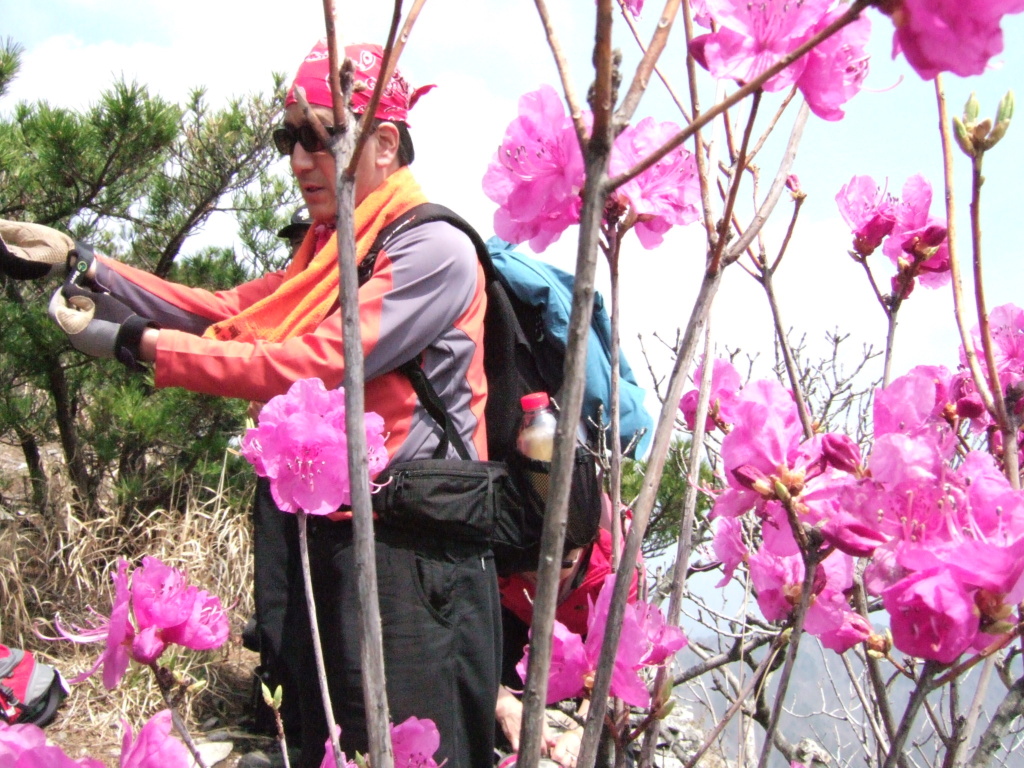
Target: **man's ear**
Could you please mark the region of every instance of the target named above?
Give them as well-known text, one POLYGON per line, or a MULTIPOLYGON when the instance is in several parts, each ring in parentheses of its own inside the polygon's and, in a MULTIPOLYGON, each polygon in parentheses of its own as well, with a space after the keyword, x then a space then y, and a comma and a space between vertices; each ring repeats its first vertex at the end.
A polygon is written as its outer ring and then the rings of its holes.
POLYGON ((377 144, 377 164, 381 166, 388 166, 397 162, 399 150, 400 137, 398 129, 393 123, 383 122, 378 125, 374 134, 377 144))

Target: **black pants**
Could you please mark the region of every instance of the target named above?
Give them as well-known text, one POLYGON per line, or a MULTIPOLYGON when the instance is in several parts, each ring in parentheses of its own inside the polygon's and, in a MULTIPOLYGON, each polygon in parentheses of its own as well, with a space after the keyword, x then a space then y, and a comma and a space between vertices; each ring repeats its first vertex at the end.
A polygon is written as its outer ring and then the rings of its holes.
MULTIPOLYGON (((434 720, 442 737, 437 762, 447 759, 450 768, 482 768, 493 764, 493 721, 501 652, 499 599, 493 562, 487 543, 447 541, 441 532, 395 530, 379 523, 376 528, 376 560, 387 691, 391 720, 397 724, 412 716, 434 720)), ((332 705, 342 732, 342 745, 349 755, 368 751, 361 671, 356 560, 350 523, 311 518, 308 523, 310 558, 318 620, 332 705)), ((302 578, 298 568, 298 543, 288 527, 288 561, 292 566, 283 621, 281 655, 296 689, 301 720, 303 752, 298 768, 317 768, 322 760, 327 731, 317 680, 302 578)))

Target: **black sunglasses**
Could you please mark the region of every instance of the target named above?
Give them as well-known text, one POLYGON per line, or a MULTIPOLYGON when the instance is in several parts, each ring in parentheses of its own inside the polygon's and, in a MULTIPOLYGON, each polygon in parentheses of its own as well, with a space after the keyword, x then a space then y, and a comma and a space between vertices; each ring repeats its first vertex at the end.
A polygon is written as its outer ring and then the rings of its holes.
MULTIPOLYGON (((304 123, 296 127, 285 125, 274 130, 272 136, 275 146, 282 155, 290 156, 297 142, 308 152, 313 153, 323 151, 327 149, 321 141, 313 127, 308 123, 304 123)), ((335 135, 333 126, 321 125, 329 136, 335 135)))

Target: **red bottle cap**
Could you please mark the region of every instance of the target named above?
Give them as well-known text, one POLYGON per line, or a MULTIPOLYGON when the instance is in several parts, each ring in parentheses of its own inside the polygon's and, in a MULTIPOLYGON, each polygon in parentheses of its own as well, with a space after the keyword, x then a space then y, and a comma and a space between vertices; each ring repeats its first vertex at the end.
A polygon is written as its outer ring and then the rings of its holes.
POLYGON ((529 411, 547 407, 550 403, 550 399, 547 393, 543 392, 538 392, 525 395, 521 397, 521 405, 524 411, 529 411))

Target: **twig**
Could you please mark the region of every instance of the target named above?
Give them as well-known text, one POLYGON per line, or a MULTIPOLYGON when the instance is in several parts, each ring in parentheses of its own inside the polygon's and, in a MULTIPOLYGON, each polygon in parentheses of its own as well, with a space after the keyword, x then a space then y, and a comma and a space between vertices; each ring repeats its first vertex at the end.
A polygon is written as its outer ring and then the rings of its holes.
POLYGON ((310 631, 312 636, 312 644, 320 692, 329 734, 337 768, 345 768, 328 687, 323 653, 320 636, 311 576, 308 546, 307 515, 301 508, 297 513, 301 565, 310 631))
POLYGON ((809 551, 805 546, 801 546, 805 567, 805 572, 799 606, 795 610, 786 658, 775 693, 775 697, 769 720, 765 728, 765 739, 758 763, 758 768, 766 768, 774 741, 774 737, 782 710, 785 697, 794 668, 801 637, 803 633, 804 622, 814 589, 814 580, 818 565, 817 554, 809 551))
POLYGON ((154 661, 149 664, 155 675, 162 698, 171 715, 173 725, 195 761, 198 768, 206 768, 206 765, 198 748, 191 736, 183 720, 177 710, 176 703, 170 693, 173 678, 170 671, 160 666, 154 661))
POLYGON ((889 752, 882 768, 893 768, 903 755, 904 746, 909 735, 918 711, 928 693, 932 688, 931 679, 937 671, 938 663, 931 661, 926 661, 905 710, 903 717, 892 740, 889 752))
MULTIPOLYGON (((682 599, 685 588, 687 569, 691 554, 693 525, 700 477, 700 469, 706 420, 709 408, 713 367, 710 355, 712 345, 711 318, 706 323, 702 374, 699 386, 698 400, 688 458, 687 479, 676 559, 673 568, 673 578, 666 621, 671 626, 679 626, 682 599)), ((641 752, 640 766, 651 765, 661 724, 655 719, 648 728, 641 752)), ((656 694, 662 690, 668 675, 668 665, 663 665, 657 672, 653 689, 656 694)))
POLYGON ((545 0, 535 0, 535 4, 547 37, 549 47, 554 58, 576 133, 581 148, 586 148, 587 130, 583 117, 582 105, 576 93, 569 76, 569 65, 561 45, 555 33, 550 17, 545 0))
MULTIPOLYGON (((673 20, 679 11, 681 0, 667 0, 665 8, 662 12, 655 35, 655 41, 663 31, 666 38, 673 20)), ((687 122, 691 119, 685 107, 661 69, 655 63, 653 70, 662 82, 668 94, 687 122)), ((642 43, 639 31, 631 15, 626 9, 625 0, 618 0, 622 15, 642 52, 646 57, 651 48, 642 43)), ((624 99, 619 111, 622 113, 623 109, 629 101, 632 90, 632 85, 631 90, 624 99)), ((637 76, 639 76, 643 61, 637 71, 637 76)), ((646 87, 646 77, 641 87, 646 87)), ((660 50, 657 55, 660 59, 660 50)), ((630 114, 636 111, 631 109, 630 114)), ((645 76, 649 78, 649 73, 645 76)))
POLYGON ((997 708, 970 759, 966 768, 985 768, 999 747, 1003 738, 1013 721, 1019 717, 1024 705, 1024 677, 1020 677, 1011 687, 997 708))
POLYGON ((935 89, 938 107, 944 171, 945 189, 947 240, 954 308, 954 312, 965 356, 979 395, 988 412, 995 413, 995 407, 992 392, 989 388, 986 378, 982 373, 970 330, 967 324, 967 313, 964 301, 958 249, 956 237, 956 224, 953 170, 955 153, 950 128, 950 121, 944 93, 942 75, 935 77, 935 89))
MULTIPOLYGON (((617 121, 625 124, 630 121, 648 84, 652 71, 656 71, 656 64, 664 49, 675 18, 681 4, 681 0, 667 0, 650 43, 646 48, 641 45, 644 55, 637 67, 633 80, 615 115, 617 121)), ((623 7, 623 14, 636 36, 636 30, 628 14, 623 7)), ((670 94, 682 111, 681 105, 665 82, 670 94)), ((659 70, 658 75, 665 81, 659 70)), ((618 2, 622 6, 622 0, 618 2)))
POLYGON ((719 115, 762 87, 766 82, 820 43, 854 21, 869 3, 865 0, 854 0, 842 15, 793 51, 782 57, 758 77, 754 78, 707 112, 695 117, 691 123, 661 147, 637 165, 620 175, 608 180, 607 185, 610 191, 615 189, 633 179, 658 162, 666 155, 689 138, 694 132, 705 125, 719 115))

